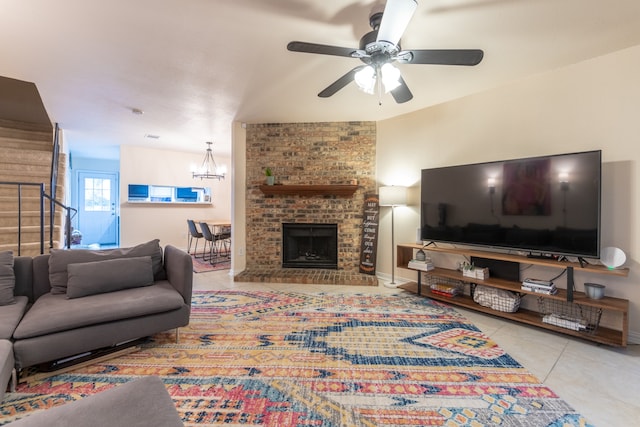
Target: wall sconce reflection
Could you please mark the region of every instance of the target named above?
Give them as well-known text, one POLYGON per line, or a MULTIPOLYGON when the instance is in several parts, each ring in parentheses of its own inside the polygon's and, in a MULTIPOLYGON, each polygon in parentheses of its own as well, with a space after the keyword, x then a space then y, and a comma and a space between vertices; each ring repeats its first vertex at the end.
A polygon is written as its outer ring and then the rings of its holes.
POLYGON ((490 194, 494 194, 495 193, 495 189, 496 183, 495 178, 488 178, 487 180, 487 184, 489 191, 490 194))
POLYGON ((567 192, 569 189, 569 174, 566 172, 560 172, 558 176, 560 183, 560 188, 562 192, 563 196, 563 204, 562 209, 563 219, 563 223, 566 227, 567 221, 567 192))
POLYGON ((489 190, 490 198, 490 210, 492 215, 495 215, 494 204, 493 197, 494 199, 495 189, 496 183, 495 178, 488 178, 487 181, 487 185, 489 190))
POLYGON ((567 191, 569 188, 569 174, 566 172, 560 172, 559 175, 560 187, 562 191, 567 191))

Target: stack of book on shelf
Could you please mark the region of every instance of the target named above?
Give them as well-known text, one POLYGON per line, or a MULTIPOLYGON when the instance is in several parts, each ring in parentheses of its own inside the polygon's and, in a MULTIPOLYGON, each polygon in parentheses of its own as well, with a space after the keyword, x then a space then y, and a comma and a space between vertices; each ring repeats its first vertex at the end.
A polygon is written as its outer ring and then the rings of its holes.
POLYGON ((463 289, 463 285, 459 285, 447 283, 435 283, 429 286, 432 293, 448 297, 453 297, 462 294, 463 289))
POLYGON ((557 289, 552 281, 539 279, 526 278, 522 283, 521 289, 526 291, 544 294, 549 295, 554 295, 557 293, 557 289))
POLYGON ((408 268, 418 270, 425 271, 429 271, 434 269, 434 266, 430 258, 426 258, 425 260, 421 260, 413 259, 408 263, 408 268))

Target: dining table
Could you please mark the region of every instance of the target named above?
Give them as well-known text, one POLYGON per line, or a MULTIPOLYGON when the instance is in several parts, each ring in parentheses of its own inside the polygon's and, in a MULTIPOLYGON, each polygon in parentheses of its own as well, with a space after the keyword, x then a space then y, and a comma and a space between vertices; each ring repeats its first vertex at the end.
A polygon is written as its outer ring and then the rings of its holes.
POLYGON ((210 227, 226 227, 224 226, 230 227, 231 225, 231 221, 227 219, 201 219, 199 220, 195 220, 196 223, 200 223, 203 222, 207 223, 210 227))

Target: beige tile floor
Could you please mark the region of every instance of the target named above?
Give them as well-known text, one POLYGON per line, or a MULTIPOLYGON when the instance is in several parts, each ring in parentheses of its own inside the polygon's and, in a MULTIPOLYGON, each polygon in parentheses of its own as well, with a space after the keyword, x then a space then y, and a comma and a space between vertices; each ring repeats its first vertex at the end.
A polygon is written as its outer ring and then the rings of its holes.
MULTIPOLYGON (((598 345, 588 342, 467 310, 457 309, 466 317, 526 368, 586 418, 592 425, 600 427, 617 427, 640 426, 640 345, 631 345, 623 349, 598 345)), ((303 292, 355 292, 392 293, 405 291, 380 286, 371 287, 325 285, 233 282, 228 270, 214 272, 194 274, 194 290, 238 289, 247 290, 281 290, 303 292)))

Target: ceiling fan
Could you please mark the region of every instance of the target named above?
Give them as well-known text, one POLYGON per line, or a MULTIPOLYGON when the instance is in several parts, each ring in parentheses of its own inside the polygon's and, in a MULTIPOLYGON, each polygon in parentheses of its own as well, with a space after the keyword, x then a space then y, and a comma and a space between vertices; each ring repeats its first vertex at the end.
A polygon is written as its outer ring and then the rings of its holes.
POLYGON ((325 98, 333 95, 352 81, 355 81, 359 88, 370 94, 377 92, 380 98, 383 89, 391 94, 397 103, 403 103, 412 99, 413 95, 396 67, 392 65, 396 61, 402 64, 426 64, 474 66, 483 59, 483 51, 478 49, 448 49, 402 50, 399 42, 411 19, 417 6, 417 0, 387 0, 383 11, 373 11, 368 21, 373 30, 363 36, 358 49, 296 41, 289 42, 286 48, 290 51, 348 57, 360 59, 364 64, 354 68, 321 91, 317 96, 325 98))

